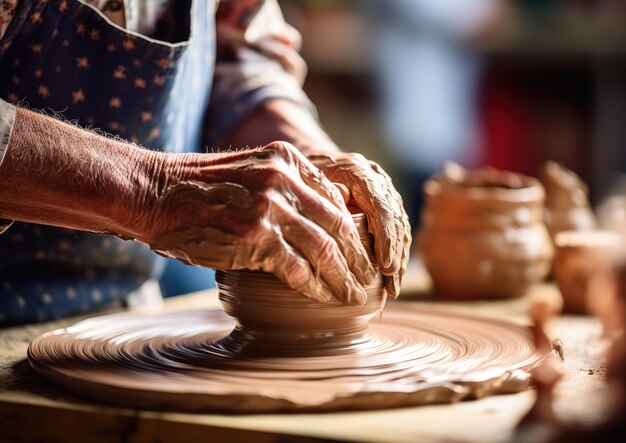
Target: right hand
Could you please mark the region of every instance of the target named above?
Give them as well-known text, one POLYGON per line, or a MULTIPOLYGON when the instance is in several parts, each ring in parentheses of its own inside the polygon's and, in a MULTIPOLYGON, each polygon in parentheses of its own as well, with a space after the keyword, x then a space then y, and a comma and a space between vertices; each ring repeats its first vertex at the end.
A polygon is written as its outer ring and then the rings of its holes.
POLYGON ((259 270, 274 274, 288 286, 317 301, 326 302, 335 297, 346 304, 361 305, 367 298, 362 286, 373 282, 375 271, 361 243, 355 226, 338 189, 292 145, 284 142, 275 142, 259 148, 221 154, 168 154, 160 164, 156 187, 152 192, 150 215, 144 222, 145 242, 154 250, 163 255, 176 258, 188 264, 222 270, 259 270))

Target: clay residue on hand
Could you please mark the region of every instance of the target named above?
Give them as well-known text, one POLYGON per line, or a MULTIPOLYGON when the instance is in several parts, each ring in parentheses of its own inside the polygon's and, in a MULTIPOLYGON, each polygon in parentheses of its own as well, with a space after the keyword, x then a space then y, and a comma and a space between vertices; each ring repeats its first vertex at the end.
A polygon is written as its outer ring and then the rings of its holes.
POLYGON ((328 301, 336 298, 346 304, 359 305, 365 303, 366 295, 363 286, 373 282, 376 270, 362 245, 355 225, 339 191, 327 178, 294 148, 284 143, 276 143, 260 148, 221 155, 204 166, 197 157, 180 180, 174 180, 157 191, 157 207, 153 229, 146 243, 159 254, 176 258, 188 264, 222 270, 256 270, 272 273, 290 287, 317 301, 328 301))
POLYGON ((399 294, 401 282, 408 262, 412 237, 408 217, 404 209, 402 198, 393 185, 390 176, 376 163, 368 160, 360 154, 352 153, 315 153, 308 156, 315 166, 321 169, 331 181, 343 184, 349 191, 355 205, 361 208, 367 217, 370 230, 374 237, 374 243, 376 260, 384 277, 386 291, 391 298, 396 298, 399 294))

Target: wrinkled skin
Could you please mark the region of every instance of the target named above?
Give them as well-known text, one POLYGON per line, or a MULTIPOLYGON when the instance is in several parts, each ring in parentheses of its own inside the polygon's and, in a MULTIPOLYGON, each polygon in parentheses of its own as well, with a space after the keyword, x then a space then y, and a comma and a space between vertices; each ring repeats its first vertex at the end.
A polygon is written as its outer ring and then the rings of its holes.
MULTIPOLYGON (((361 243, 355 226, 338 189, 294 147, 288 143, 277 142, 251 150, 212 155, 207 163, 206 156, 196 157, 179 164, 164 166, 161 183, 158 190, 153 218, 146 243, 159 254, 179 259, 188 264, 223 270, 251 269, 273 273, 288 286, 315 300, 323 302, 335 297, 347 304, 363 304, 367 298, 362 286, 373 282, 376 268, 371 264, 361 243)), ((399 272, 400 261, 380 252, 386 271, 399 272)), ((396 229, 391 218, 391 210, 385 207, 384 222, 396 229)), ((364 201, 361 189, 354 185, 354 194, 364 201)), ((367 214, 372 217, 377 206, 369 205, 367 214)), ((384 233, 386 228, 375 225, 377 230, 384 233)))
POLYGON ((393 186, 391 178, 387 174, 377 163, 367 160, 362 154, 338 152, 334 153, 314 153, 308 155, 309 160, 323 172, 331 181, 344 185, 349 191, 357 206, 363 210, 367 217, 369 229, 374 236, 374 243, 376 259, 381 271, 385 278, 385 288, 389 297, 396 298, 399 294, 400 284, 404 275, 409 257, 411 241, 411 231, 408 218, 400 195, 393 186))

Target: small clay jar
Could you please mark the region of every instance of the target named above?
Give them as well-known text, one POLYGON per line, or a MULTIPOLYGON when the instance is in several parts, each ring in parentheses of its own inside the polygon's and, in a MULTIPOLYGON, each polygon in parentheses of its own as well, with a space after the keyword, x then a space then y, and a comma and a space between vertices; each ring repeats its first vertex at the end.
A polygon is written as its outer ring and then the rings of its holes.
MULTIPOLYGON (((383 309, 386 298, 380 271, 372 283, 364 288, 367 295, 367 301, 361 306, 348 306, 336 300, 321 304, 286 286, 272 274, 254 271, 217 271, 216 278, 220 301, 226 313, 236 319, 237 326, 230 335, 221 341, 220 345, 231 350, 237 349, 240 354, 248 356, 320 356, 356 352, 371 339, 368 328, 369 320, 383 309)), ((367 230, 366 216, 361 213, 352 215, 362 241, 371 261, 375 264, 371 237, 367 230)))
POLYGON ((594 279, 601 278, 612 269, 612 265, 617 261, 618 254, 623 250, 624 244, 621 236, 611 231, 572 231, 559 232, 555 238, 555 249, 554 272, 557 283, 563 297, 564 312, 573 313, 588 313, 588 297, 593 295, 591 290, 594 279))
POLYGON ((425 265, 433 280, 435 292, 439 297, 451 299, 472 299, 516 297, 524 294, 531 285, 544 279, 549 271, 553 254, 553 248, 543 221, 544 188, 536 179, 519 174, 489 169, 466 171, 458 166, 452 168, 448 165, 443 173, 427 181, 424 187, 426 201, 417 246, 425 265))
POLYGON ((546 191, 544 219, 553 241, 558 233, 567 230, 588 231, 596 228, 597 223, 588 200, 588 187, 579 176, 559 163, 549 161, 544 164, 540 170, 538 176, 546 191))

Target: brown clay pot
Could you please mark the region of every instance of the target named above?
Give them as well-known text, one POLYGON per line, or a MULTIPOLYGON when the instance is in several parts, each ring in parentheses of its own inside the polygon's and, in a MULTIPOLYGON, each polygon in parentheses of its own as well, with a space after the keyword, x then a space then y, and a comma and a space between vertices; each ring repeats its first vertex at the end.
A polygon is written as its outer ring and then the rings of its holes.
POLYGON ((559 163, 549 161, 544 164, 540 170, 538 176, 546 191, 544 219, 553 241, 558 233, 567 230, 588 231, 596 228, 597 222, 588 202, 588 187, 579 176, 559 163))
POLYGON ((563 297, 564 311, 570 313, 590 313, 588 306, 588 297, 592 295, 592 284, 595 278, 602 278, 604 273, 610 272, 612 266, 617 260, 618 255, 623 249, 624 245, 622 237, 614 232, 606 231, 562 231, 555 236, 555 249, 554 272, 557 283, 563 297))
POLYGON ((544 189, 536 179, 518 174, 490 169, 467 171, 455 166, 453 175, 450 170, 427 181, 424 187, 426 202, 417 244, 425 265, 433 280, 435 292, 440 297, 454 299, 504 298, 519 296, 525 293, 529 286, 544 279, 549 271, 553 254, 553 248, 543 220, 544 189))

